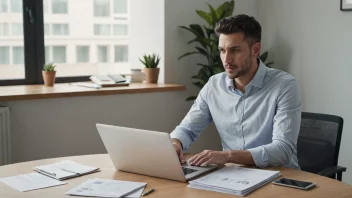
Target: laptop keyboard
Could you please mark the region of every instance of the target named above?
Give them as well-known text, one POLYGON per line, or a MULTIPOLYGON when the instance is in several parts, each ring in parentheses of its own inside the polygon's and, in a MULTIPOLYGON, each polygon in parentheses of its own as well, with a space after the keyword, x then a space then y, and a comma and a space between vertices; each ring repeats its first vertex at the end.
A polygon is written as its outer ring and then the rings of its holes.
POLYGON ((198 170, 188 168, 184 167, 182 167, 184 174, 185 175, 191 174, 192 173, 198 171, 198 170))

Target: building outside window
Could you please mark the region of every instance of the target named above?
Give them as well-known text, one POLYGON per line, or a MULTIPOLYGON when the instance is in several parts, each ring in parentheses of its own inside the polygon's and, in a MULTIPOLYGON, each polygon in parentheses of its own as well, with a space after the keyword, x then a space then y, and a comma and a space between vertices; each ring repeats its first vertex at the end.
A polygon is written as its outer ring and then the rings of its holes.
POLYGON ((94 16, 99 17, 106 17, 110 16, 110 0, 94 0, 94 16))
MULTIPOLYGON (((52 13, 55 14, 67 14, 68 12, 68 3, 67 1, 69 0, 51 0, 52 6, 52 13)), ((73 1, 75 0, 71 0, 69 1, 73 1)))
POLYGON ((89 46, 76 46, 76 62, 79 63, 85 63, 89 62, 89 46))
POLYGON ((115 61, 116 63, 123 62, 128 62, 128 46, 122 46, 119 45, 115 46, 115 61))
POLYGON ((24 47, 20 46, 22 47, 18 47, 19 46, 11 48, 13 49, 13 55, 12 53, 13 59, 13 64, 24 64, 24 47))

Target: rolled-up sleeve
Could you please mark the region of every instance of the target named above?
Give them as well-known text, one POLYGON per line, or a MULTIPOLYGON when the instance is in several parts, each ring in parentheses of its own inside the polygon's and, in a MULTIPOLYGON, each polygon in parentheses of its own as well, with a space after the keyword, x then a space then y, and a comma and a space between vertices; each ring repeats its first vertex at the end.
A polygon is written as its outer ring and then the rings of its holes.
POLYGON ((301 117, 301 102, 299 90, 296 80, 292 79, 283 84, 279 93, 277 101, 276 114, 273 121, 273 132, 272 143, 254 148, 248 150, 251 154, 256 165, 261 168, 269 166, 283 166, 288 164, 291 160, 291 159, 297 151, 296 145, 300 127, 301 117))
POLYGON ((184 151, 186 151, 193 142, 197 139, 200 134, 212 121, 212 119, 207 102, 206 101, 207 96, 209 87, 211 82, 211 77, 202 89, 199 94, 191 108, 185 117, 180 124, 174 130, 171 134, 170 133, 171 138, 175 138, 181 141, 184 151))

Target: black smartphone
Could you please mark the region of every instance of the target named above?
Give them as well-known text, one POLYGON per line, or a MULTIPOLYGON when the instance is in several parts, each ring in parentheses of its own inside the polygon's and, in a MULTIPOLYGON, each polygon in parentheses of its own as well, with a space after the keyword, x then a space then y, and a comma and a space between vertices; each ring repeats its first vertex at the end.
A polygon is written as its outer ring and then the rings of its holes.
POLYGON ((311 189, 312 188, 316 186, 316 184, 311 182, 295 180, 294 179, 282 178, 277 180, 276 180, 272 182, 274 184, 289 187, 305 190, 311 189))

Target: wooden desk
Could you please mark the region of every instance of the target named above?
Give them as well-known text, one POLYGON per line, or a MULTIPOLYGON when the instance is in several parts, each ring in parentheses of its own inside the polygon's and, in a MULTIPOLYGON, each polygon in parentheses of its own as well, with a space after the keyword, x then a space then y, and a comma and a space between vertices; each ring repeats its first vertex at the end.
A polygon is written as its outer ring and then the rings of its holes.
MULTIPOLYGON (((147 182, 147 188, 155 188, 156 191, 146 197, 151 198, 174 198, 178 197, 187 198, 228 198, 232 198, 236 196, 213 192, 188 188, 186 183, 177 182, 173 181, 118 171, 115 170, 108 155, 104 154, 100 155, 93 155, 59 158, 33 161, 9 165, 0 167, 0 178, 33 172, 32 167, 51 163, 66 159, 72 160, 76 162, 101 168, 101 172, 83 176, 78 178, 67 180, 68 184, 61 186, 26 192, 19 192, 0 182, 0 198, 18 198, 23 197, 27 198, 48 197, 48 198, 71 197, 65 194, 68 190, 91 178, 116 179, 143 182, 147 182)), ((309 191, 298 190, 274 185, 270 183, 246 196, 250 198, 254 197, 269 198, 275 197, 296 198, 302 197, 307 198, 316 198, 320 197, 325 198, 343 198, 352 197, 352 186, 343 183, 338 181, 302 171, 284 168, 268 168, 274 170, 280 170, 283 176, 295 179, 311 181, 317 183, 317 187, 309 191)))

